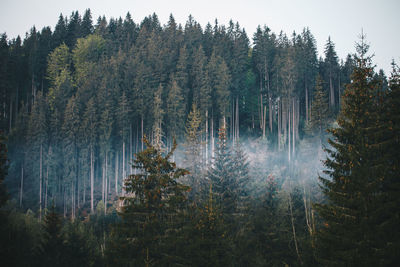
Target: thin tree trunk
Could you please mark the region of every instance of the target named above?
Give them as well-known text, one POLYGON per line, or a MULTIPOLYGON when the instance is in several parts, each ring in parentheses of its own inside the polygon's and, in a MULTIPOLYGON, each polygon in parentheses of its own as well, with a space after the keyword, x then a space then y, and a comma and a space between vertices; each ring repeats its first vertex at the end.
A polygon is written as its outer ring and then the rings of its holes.
POLYGON ((288 116, 288 160, 289 164, 291 160, 291 118, 290 105, 291 107, 290 103, 290 99, 288 102, 287 112, 288 116))
POLYGON ((90 151, 90 160, 91 168, 90 172, 91 190, 91 212, 93 215, 94 211, 94 165, 93 152, 93 148, 91 144, 90 151))
POLYGON ((48 194, 48 178, 49 174, 48 163, 46 166, 46 178, 45 193, 45 210, 47 210, 48 194))
POLYGON ((21 174, 20 189, 20 196, 19 200, 20 208, 22 208, 23 194, 24 177, 24 168, 22 163, 21 168, 21 174))
MULTIPOLYGON (((130 123, 130 149, 128 155, 128 161, 129 159, 133 154, 132 147, 133 149, 133 136, 132 123, 130 123)), ((130 167, 130 173, 128 174, 132 174, 133 172, 133 168, 131 164, 130 167)))
POLYGON ((331 107, 334 107, 335 101, 334 94, 334 90, 332 80, 331 74, 329 80, 330 84, 330 103, 331 107))
POLYGON ((105 159, 105 193, 104 210, 104 214, 106 214, 107 208, 108 189, 108 169, 107 167, 108 163, 107 165, 108 159, 107 154, 106 152, 105 159))
POLYGON ((281 119, 282 121, 281 116, 281 102, 282 101, 278 100, 278 120, 277 118, 278 122, 278 131, 277 136, 278 148, 279 152, 281 149, 281 119))
POLYGON ((74 183, 71 183, 71 218, 73 222, 75 218, 74 203, 74 183))
POLYGON ((116 153, 115 158, 115 193, 117 197, 118 195, 118 153, 116 153))
POLYGON ((105 198, 105 169, 104 162, 103 160, 102 169, 102 201, 104 204, 105 198))
POLYGON ((144 149, 144 139, 143 141, 144 136, 144 132, 143 123, 144 125, 143 120, 143 114, 141 117, 141 140, 142 152, 144 149))
POLYGON ((43 155, 42 157, 43 150, 43 146, 41 143, 40 148, 40 162, 39 179, 39 221, 41 221, 42 215, 42 168, 43 162, 42 164, 43 155))
POLYGON ((292 147, 293 145, 292 150, 292 154, 294 158, 295 155, 295 130, 296 126, 295 115, 295 101, 293 98, 292 115, 292 147))
POLYGON ((266 108, 268 107, 264 106, 263 117, 263 127, 262 131, 263 133, 263 139, 265 139, 266 135, 266 108))
POLYGON ((214 121, 213 116, 212 114, 211 123, 211 160, 213 160, 214 156, 214 125, 213 127, 214 121))
POLYGON ((236 100, 236 138, 238 141, 239 137, 240 126, 239 123, 239 100, 237 95, 236 100))
POLYGON ((309 108, 308 103, 308 89, 306 85, 305 90, 305 99, 306 115, 306 122, 310 121, 309 120, 309 110, 308 106, 309 108))
MULTIPOLYGON (((125 141, 123 141, 122 154, 122 181, 124 181, 126 177, 125 166, 125 141)), ((122 189, 122 193, 124 196, 124 189, 122 189)))
POLYGON ((296 251, 300 265, 302 265, 302 262, 298 247, 298 243, 297 240, 295 227, 294 222, 293 210, 292 206, 292 202, 291 193, 289 193, 289 207, 291 219, 292 230, 294 242, 296 251))
POLYGON ((11 133, 12 125, 12 117, 13 119, 12 112, 13 114, 12 109, 12 105, 13 103, 11 99, 10 100, 10 113, 9 128, 9 133, 11 133))
POLYGON ((205 155, 206 167, 208 164, 208 110, 206 110, 206 123, 205 128, 206 131, 205 140, 206 138, 205 143, 205 155))

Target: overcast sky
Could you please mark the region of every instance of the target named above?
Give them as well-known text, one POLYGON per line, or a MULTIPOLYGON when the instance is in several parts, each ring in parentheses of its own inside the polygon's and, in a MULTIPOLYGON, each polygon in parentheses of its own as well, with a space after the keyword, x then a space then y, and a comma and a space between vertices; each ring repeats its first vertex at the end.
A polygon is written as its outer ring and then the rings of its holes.
POLYGON ((393 58, 400 64, 400 0, 252 0, 196 0, 107 0, 66 0, 62 1, 50 0, 0 0, 0 33, 6 32, 9 38, 13 38, 19 35, 24 36, 34 24, 38 30, 45 26, 50 26, 53 30, 60 13, 70 16, 73 10, 78 10, 81 16, 87 8, 91 9, 94 23, 99 15, 104 15, 108 18, 125 17, 126 13, 130 12, 135 22, 141 22, 144 17, 155 12, 163 25, 167 23, 169 14, 173 14, 177 22, 184 25, 190 13, 203 27, 208 22, 214 23, 216 17, 220 24, 227 25, 230 19, 239 22, 251 39, 257 25, 266 25, 277 34, 282 30, 289 35, 294 31, 300 33, 304 27, 309 27, 317 41, 318 51, 322 55, 324 45, 329 35, 336 46, 336 50, 340 58, 345 58, 347 54, 355 52, 354 45, 362 29, 367 35, 367 39, 370 43, 370 52, 375 54, 374 61, 378 68, 383 68, 388 75, 390 70, 390 63, 393 58))

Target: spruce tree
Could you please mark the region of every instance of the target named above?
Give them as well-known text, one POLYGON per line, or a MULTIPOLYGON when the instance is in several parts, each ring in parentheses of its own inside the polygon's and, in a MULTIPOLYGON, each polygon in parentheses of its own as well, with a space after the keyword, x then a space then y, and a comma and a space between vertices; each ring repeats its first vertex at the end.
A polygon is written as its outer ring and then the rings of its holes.
POLYGON ((186 147, 185 151, 184 164, 188 169, 190 173, 186 178, 188 179, 188 183, 191 188, 191 191, 189 195, 190 200, 195 200, 200 192, 203 185, 201 163, 201 145, 202 147, 201 134, 202 132, 200 127, 201 123, 200 113, 195 104, 193 104, 192 109, 188 116, 186 127, 185 141, 184 146, 186 147))
POLYGON ((331 147, 327 148, 328 157, 324 162, 326 169, 325 174, 329 177, 319 177, 323 191, 328 199, 328 204, 317 204, 317 209, 324 222, 318 234, 319 261, 326 266, 378 266, 383 264, 382 251, 379 232, 381 218, 376 215, 380 205, 379 197, 382 193, 382 180, 385 176, 382 172, 382 161, 380 155, 386 152, 381 150, 381 138, 376 134, 381 128, 378 115, 382 107, 381 96, 378 89, 380 85, 373 78, 373 68, 371 62, 371 58, 367 56, 368 46, 365 42, 365 36, 361 35, 361 41, 356 47, 358 53, 355 57, 357 63, 352 76, 352 83, 347 86, 343 99, 343 105, 337 122, 339 127, 328 130, 334 137, 328 140, 331 147))
POLYGON ((316 81, 316 85, 314 95, 314 97, 311 108, 311 116, 310 121, 308 126, 313 134, 319 137, 321 144, 325 137, 324 132, 328 125, 328 112, 329 108, 328 103, 328 98, 325 91, 323 89, 323 82, 322 78, 318 74, 316 81))
POLYGON ((186 193, 190 188, 179 183, 179 179, 188 173, 188 171, 177 167, 175 163, 170 161, 176 146, 175 142, 170 152, 165 156, 145 138, 144 141, 147 147, 144 151, 137 153, 134 162, 133 167, 138 169, 139 173, 128 177, 125 182, 125 186, 126 196, 121 197, 122 205, 120 214, 122 218, 122 223, 118 228, 123 239, 120 244, 115 244, 126 250, 122 260, 126 266, 130 264, 137 265, 161 264, 168 259, 163 258, 163 253, 162 249, 168 236, 176 233, 179 220, 179 214, 185 205, 186 199, 186 193))
POLYGON ((217 147, 215 157, 211 166, 208 172, 208 176, 213 186, 213 189, 215 193, 217 205, 219 205, 222 213, 232 223, 232 216, 236 211, 238 199, 238 192, 239 186, 236 180, 236 176, 233 169, 234 169, 230 147, 228 147, 225 124, 219 130, 219 138, 217 147))

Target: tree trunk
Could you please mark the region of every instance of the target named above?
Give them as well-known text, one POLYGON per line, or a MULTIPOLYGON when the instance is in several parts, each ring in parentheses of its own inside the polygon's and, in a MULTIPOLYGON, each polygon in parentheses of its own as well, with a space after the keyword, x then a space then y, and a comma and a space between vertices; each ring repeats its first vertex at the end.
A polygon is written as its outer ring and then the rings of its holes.
POLYGON ((108 189, 108 170, 107 165, 108 159, 107 154, 106 152, 105 159, 105 193, 104 210, 104 214, 106 214, 107 208, 108 189))
POLYGON ((306 115, 306 122, 310 121, 309 120, 309 110, 308 106, 309 108, 308 103, 308 89, 306 85, 305 90, 305 99, 306 115))
POLYGON ((292 205, 291 193, 289 193, 289 207, 291 219, 292 230, 294 242, 297 256, 301 266, 302 264, 302 262, 298 247, 298 243, 297 240, 295 227, 294 222, 293 210, 292 205))
MULTIPOLYGON (((123 141, 122 154, 122 179, 123 183, 126 177, 125 166, 125 141, 123 141)), ((124 190, 122 187, 122 193, 124 196, 124 190)))
POLYGON ((143 141, 144 136, 144 132, 143 123, 144 125, 143 120, 143 114, 141 117, 141 142, 142 152, 144 149, 144 139, 143 141))
POLYGON ((40 162, 39 179, 39 221, 41 221, 42 213, 42 168, 43 162, 42 164, 43 155, 42 157, 43 151, 43 146, 41 143, 40 148, 40 162))
POLYGON ((46 166, 46 176, 45 191, 45 210, 47 209, 48 195, 48 180, 49 174, 48 163, 46 166))
POLYGON ((118 195, 118 153, 116 153, 115 158, 115 193, 117 197, 118 195))
POLYGON ((214 125, 213 127, 214 121, 213 117, 212 115, 211 122, 211 160, 213 160, 214 156, 214 125))
MULTIPOLYGON (((133 149, 133 144, 132 144, 133 142, 132 137, 133 139, 132 127, 132 123, 130 123, 130 147, 128 155, 128 161, 129 159, 133 154, 132 147, 133 149)), ((131 164, 130 166, 130 170, 129 174, 132 174, 133 172, 133 168, 131 164)))
POLYGON ((21 174, 20 189, 20 195, 19 202, 20 208, 22 208, 23 194, 24 177, 24 168, 22 163, 21 168, 21 174))
POLYGON ((289 164, 291 160, 291 114, 290 109, 291 105, 290 104, 290 99, 288 102, 287 112, 288 116, 288 160, 289 164))
POLYGON ((296 142, 295 135, 296 122, 295 117, 295 101, 293 98, 292 115, 292 147, 293 145, 292 150, 292 154, 294 158, 295 155, 295 140, 296 142))
POLYGON ((93 215, 94 211, 94 165, 93 152, 93 148, 91 144, 90 151, 90 165, 91 163, 90 169, 91 167, 90 173, 91 191, 91 212, 93 215))
POLYGON ((279 152, 281 149, 281 141, 280 143, 281 135, 281 119, 282 121, 281 116, 281 102, 282 101, 278 100, 278 109, 277 114, 278 112, 278 119, 277 117, 278 122, 278 126, 277 124, 278 130, 277 137, 278 147, 279 152))
POLYGON ((237 95, 236 100, 236 137, 237 141, 239 138, 239 130, 240 132, 239 128, 240 130, 239 125, 239 100, 237 95))
POLYGON ((334 107, 335 101, 334 95, 334 91, 332 79, 331 74, 329 79, 330 87, 330 106, 333 107, 334 107))

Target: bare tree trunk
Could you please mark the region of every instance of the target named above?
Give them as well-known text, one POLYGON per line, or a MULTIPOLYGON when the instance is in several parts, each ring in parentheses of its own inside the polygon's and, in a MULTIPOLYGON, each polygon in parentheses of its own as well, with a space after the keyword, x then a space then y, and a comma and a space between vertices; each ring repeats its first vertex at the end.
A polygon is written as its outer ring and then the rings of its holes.
POLYGON ((238 141, 239 137, 239 133, 240 129, 239 126, 240 128, 239 123, 239 100, 237 95, 236 102, 236 138, 238 141))
POLYGON ((206 110, 206 124, 205 128, 206 132, 205 141, 205 155, 206 167, 208 164, 208 110, 206 110))
POLYGON ((71 218, 73 222, 75 218, 74 202, 74 183, 71 183, 71 218))
POLYGON ((289 207, 291 219, 292 230, 294 242, 296 251, 300 265, 302 265, 302 262, 298 247, 298 243, 297 240, 295 227, 294 222, 293 210, 292 205, 292 201, 291 194, 289 191, 289 207))
MULTIPOLYGON (((128 161, 129 159, 133 154, 132 147, 133 149, 133 144, 132 144, 133 142, 132 137, 133 139, 132 128, 132 123, 130 123, 130 149, 128 155, 128 161)), ((133 172, 133 168, 131 164, 130 166, 130 170, 129 174, 132 174, 133 172)))
POLYGON ((90 151, 90 165, 91 163, 90 169, 91 167, 90 174, 91 192, 91 213, 94 213, 94 165, 93 152, 93 148, 91 144, 90 151))
POLYGON ((20 189, 20 195, 19 202, 20 208, 22 208, 23 194, 24 177, 24 168, 22 163, 21 168, 21 174, 20 189))
POLYGON ((104 204, 105 198, 105 169, 104 162, 103 160, 102 167, 102 200, 104 204))
POLYGON ((107 164, 108 160, 107 154, 109 153, 106 153, 105 158, 105 196, 104 207, 105 211, 104 209, 104 214, 106 214, 107 208, 108 189, 108 167, 107 169, 108 162, 107 164))
POLYGON ((330 106, 333 107, 334 107, 335 103, 334 90, 331 74, 330 73, 329 83, 330 81, 330 106))
POLYGON ((281 149, 281 141, 280 143, 281 135, 281 119, 282 121, 281 116, 281 102, 282 101, 278 100, 278 120, 277 118, 278 122, 278 131, 277 136, 278 148, 279 152, 281 149))
POLYGON ((264 122, 263 115, 263 97, 261 93, 260 94, 260 107, 259 111, 260 123, 260 128, 262 131, 263 127, 263 120, 264 122))
POLYGON ((306 115, 306 122, 310 121, 309 120, 309 113, 308 98, 308 89, 306 85, 305 90, 305 99, 306 115))
POLYGON ((43 162, 42 164, 43 155, 42 157, 43 151, 43 146, 41 143, 40 148, 40 162, 39 179, 39 221, 41 221, 42 215, 42 168, 43 162))
POLYGON ((144 139, 143 141, 144 136, 144 132, 143 123, 144 125, 143 120, 143 114, 141 117, 141 140, 142 152, 144 149, 144 139))
POLYGON ((291 105, 290 104, 290 99, 288 102, 287 112, 288 116, 288 160, 289 164, 291 160, 291 114, 290 109, 291 105))
POLYGON ((272 98, 273 97, 269 96, 269 123, 270 133, 272 133, 273 122, 272 115, 273 115, 272 108, 272 98))
POLYGON ((47 210, 48 193, 48 178, 49 174, 48 163, 46 166, 46 176, 45 191, 45 210, 47 210))
MULTIPOLYGON (((123 141, 122 156, 122 182, 124 181, 126 177, 125 164, 125 141, 123 141)), ((124 196, 124 190, 122 187, 122 193, 124 196)))
POLYGON ((115 193, 117 197, 118 195, 118 153, 116 153, 115 158, 115 193))
POLYGON ((295 100, 293 99, 292 116, 292 146, 293 144, 292 150, 292 154, 294 158, 295 155, 295 140, 296 142, 295 135, 296 122, 295 117, 295 100))
POLYGON ((212 115, 211 122, 211 160, 213 160, 214 156, 214 124, 213 126, 214 122, 213 116, 212 115))
POLYGON ((10 100, 10 112, 9 127, 9 134, 11 132, 12 126, 12 112, 13 114, 12 109, 12 103, 13 105, 11 98, 10 100))

